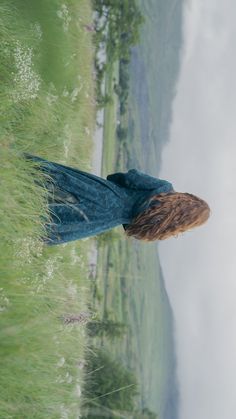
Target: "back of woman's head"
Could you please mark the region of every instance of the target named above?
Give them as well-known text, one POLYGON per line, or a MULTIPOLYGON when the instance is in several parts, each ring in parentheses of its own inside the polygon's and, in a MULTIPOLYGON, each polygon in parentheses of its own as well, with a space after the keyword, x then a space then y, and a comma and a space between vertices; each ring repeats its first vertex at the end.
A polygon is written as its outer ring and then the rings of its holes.
POLYGON ((137 239, 149 241, 160 240, 166 239, 172 236, 177 236, 177 235, 193 228, 201 225, 206 222, 210 214, 210 209, 207 203, 203 200, 189 193, 182 193, 174 192, 172 193, 156 195, 151 198, 149 202, 148 208, 136 216, 133 220, 131 224, 125 226, 126 235, 135 237, 137 239))

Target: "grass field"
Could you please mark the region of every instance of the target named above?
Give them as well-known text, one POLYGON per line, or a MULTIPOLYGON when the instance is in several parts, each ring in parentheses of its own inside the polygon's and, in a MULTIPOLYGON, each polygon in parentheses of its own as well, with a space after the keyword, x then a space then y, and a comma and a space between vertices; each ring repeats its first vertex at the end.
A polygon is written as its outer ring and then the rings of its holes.
MULTIPOLYGON (((125 238, 123 227, 119 227, 99 245, 99 260, 95 291, 94 307, 102 319, 108 317, 114 321, 126 323, 128 327, 126 335, 115 342, 105 338, 98 340, 97 344, 107 348, 110 353, 136 372, 139 383, 140 395, 137 400, 138 408, 147 406, 162 417, 169 390, 169 378, 173 372, 172 335, 171 313, 161 273, 156 244, 140 243, 134 240, 125 238)), ((114 92, 112 80, 117 69, 117 64, 107 73, 106 82, 106 93, 113 98, 113 102, 105 108, 105 118, 103 164, 103 176, 116 171, 125 171, 129 168, 136 167, 144 171, 147 154, 149 159, 155 161, 155 153, 151 144, 147 143, 147 150, 143 149, 142 133, 139 127, 139 114, 138 105, 133 99, 133 94, 129 100, 128 114, 123 115, 120 119, 122 127, 127 127, 129 123, 129 118, 134 119, 135 123, 133 130, 129 125, 128 138, 124 141, 120 141, 116 136, 118 108, 117 96, 114 92), (127 156, 132 156, 132 167, 127 156), (153 153, 153 157, 148 156, 153 153)), ((152 165, 147 170, 155 170, 152 165)))
POLYGON ((82 325, 65 325, 62 319, 65 315, 86 312, 86 302, 88 298, 87 259, 89 241, 48 248, 42 244, 41 238, 44 233, 42 220, 47 216, 45 192, 37 187, 33 181, 34 167, 22 158, 22 153, 26 152, 89 170, 95 117, 93 69, 93 49, 91 35, 85 28, 92 20, 92 12, 89 0, 2 0, 0 6, 0 148, 0 231, 1 235, 0 248, 0 367, 1 371, 0 386, 0 418, 78 418, 83 380, 83 359, 86 342, 85 331, 82 325))
POLYGON ((109 95, 112 99, 112 102, 106 106, 104 113, 104 143, 102 165, 102 173, 106 176, 114 168, 117 151, 117 146, 116 129, 118 116, 117 115, 118 102, 118 98, 116 94, 114 94, 114 89, 113 87, 119 76, 119 64, 120 63, 116 62, 111 65, 108 68, 105 79, 105 94, 109 95))
POLYGON ((120 236, 99 247, 99 268, 97 278, 98 293, 100 297, 95 304, 96 309, 101 317, 108 317, 113 320, 127 324, 128 328, 125 336, 115 342, 103 340, 102 344, 115 356, 136 372, 140 385, 140 397, 138 403, 158 408, 160 413, 167 383, 167 369, 170 364, 168 343, 170 339, 170 315, 168 311, 166 294, 161 278, 159 262, 155 246, 146 244, 140 244, 128 239, 120 231, 120 236))

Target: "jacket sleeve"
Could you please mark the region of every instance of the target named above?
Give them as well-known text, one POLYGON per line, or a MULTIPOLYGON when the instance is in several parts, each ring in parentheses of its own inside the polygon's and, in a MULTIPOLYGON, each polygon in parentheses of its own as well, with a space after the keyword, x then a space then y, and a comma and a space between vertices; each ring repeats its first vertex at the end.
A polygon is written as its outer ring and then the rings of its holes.
POLYGON ((135 169, 131 169, 126 173, 115 173, 107 176, 107 180, 108 180, 122 187, 125 187, 130 189, 139 190, 157 190, 157 193, 167 193, 173 191, 173 187, 171 183, 165 180, 159 179, 143 173, 135 169))

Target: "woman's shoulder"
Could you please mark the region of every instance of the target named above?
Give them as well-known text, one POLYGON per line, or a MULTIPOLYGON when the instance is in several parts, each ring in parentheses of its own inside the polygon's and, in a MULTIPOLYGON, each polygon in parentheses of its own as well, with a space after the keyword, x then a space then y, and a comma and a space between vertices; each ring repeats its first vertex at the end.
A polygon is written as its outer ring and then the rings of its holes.
POLYGON ((137 169, 132 168, 125 173, 115 173, 107 177, 108 180, 118 184, 121 186, 132 189, 141 190, 157 190, 157 193, 168 192, 173 190, 173 186, 169 181, 158 178, 145 173, 137 169))

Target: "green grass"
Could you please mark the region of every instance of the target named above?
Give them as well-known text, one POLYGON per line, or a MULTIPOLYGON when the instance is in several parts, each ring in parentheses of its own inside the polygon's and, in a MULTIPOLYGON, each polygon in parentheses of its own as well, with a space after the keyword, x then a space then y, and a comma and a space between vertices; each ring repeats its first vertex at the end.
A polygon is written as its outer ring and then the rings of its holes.
POLYGON ((94 114, 93 49, 91 35, 84 26, 92 21, 91 3, 86 0, 2 0, 0 7, 0 145, 0 231, 1 235, 0 248, 0 367, 1 371, 0 386, 0 418, 57 418, 62 417, 75 418, 79 414, 80 398, 80 388, 83 383, 83 372, 79 367, 83 359, 86 342, 85 331, 82 325, 64 325, 62 317, 67 314, 76 314, 86 310, 86 302, 88 298, 87 257, 90 241, 49 248, 43 245, 41 238, 44 233, 43 221, 47 215, 46 192, 34 184, 35 168, 22 158, 22 153, 27 152, 60 162, 89 170, 94 124, 94 114))
POLYGON ((105 82, 105 94, 109 95, 112 99, 112 103, 106 106, 104 112, 104 128, 103 139, 104 147, 103 151, 102 170, 103 174, 105 175, 109 173, 114 169, 116 157, 117 147, 116 129, 117 125, 118 103, 118 97, 114 91, 114 85, 117 81, 119 76, 119 63, 118 61, 110 65, 106 73, 105 82))
MULTIPOLYGON (((128 331, 125 336, 113 342, 103 339, 102 345, 116 358, 122 359, 125 364, 134 369, 136 373, 142 398, 138 398, 137 404, 144 400, 157 406, 160 413, 163 400, 161 396, 165 397, 167 381, 167 373, 169 362, 169 351, 168 344, 170 337, 169 327, 170 315, 168 311, 166 296, 160 274, 160 268, 155 245, 135 243, 132 239, 127 239, 121 232, 121 237, 110 241, 99 247, 99 268, 97 278, 97 294, 103 297, 95 300, 95 309, 100 317, 107 316, 113 320, 124 323, 128 325, 128 331), (159 394, 158 402, 153 403, 153 394, 159 394)), ((98 341, 98 345, 102 344, 98 341)))
MULTIPOLYGON (((167 384, 168 370, 170 361, 169 357, 170 325, 170 315, 168 304, 161 277, 156 245, 138 243, 125 237, 122 227, 118 227, 116 231, 116 237, 107 238, 99 246, 98 258, 99 262, 96 283, 96 289, 94 301, 94 310, 98 311, 98 316, 102 318, 108 315, 112 320, 128 324, 128 333, 122 338, 113 342, 105 338, 96 340, 96 344, 105 348, 115 357, 122 361, 136 372, 139 383, 140 395, 136 400, 140 408, 143 402, 156 411, 161 412, 167 392, 167 384)), ((116 70, 116 65, 108 71, 106 78, 106 93, 113 98, 113 103, 107 106, 105 110, 104 144, 103 157, 103 175, 117 171, 127 171, 127 150, 116 136, 116 123, 118 108, 117 97, 114 92, 112 81, 116 70)), ((144 166, 145 156, 142 152, 141 133, 136 122, 131 136, 130 131, 126 146, 138 168, 144 166)), ((122 127, 128 127, 130 116, 135 122, 139 120, 137 104, 129 98, 129 113, 120 117, 122 127)))

